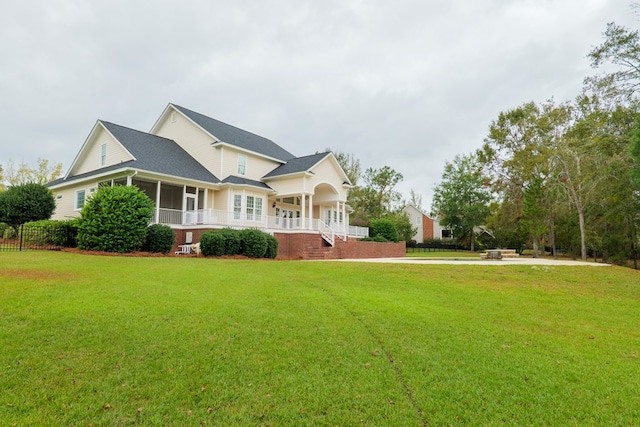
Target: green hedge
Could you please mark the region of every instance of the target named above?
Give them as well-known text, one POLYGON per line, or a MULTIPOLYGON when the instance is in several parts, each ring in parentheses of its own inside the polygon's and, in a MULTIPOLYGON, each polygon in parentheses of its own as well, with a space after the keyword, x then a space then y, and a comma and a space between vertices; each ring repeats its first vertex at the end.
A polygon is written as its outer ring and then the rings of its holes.
POLYGON ((274 258, 277 256, 278 242, 274 237, 260 230, 254 229, 237 230, 229 229, 223 229, 221 230, 214 230, 204 233, 200 239, 200 249, 204 256, 220 256, 227 255, 231 256, 241 254, 253 258, 274 258))
POLYGON ((208 256, 220 256, 225 255, 225 238, 223 234, 217 231, 211 231, 203 234, 200 239, 200 249, 203 255, 208 256))
POLYGON ((148 227, 146 241, 142 249, 149 252, 166 254, 170 252, 175 242, 176 238, 174 230, 169 225, 155 224, 148 227))
POLYGON ((148 226, 154 213, 154 204, 138 187, 117 185, 112 187, 105 186, 99 187, 97 192, 87 198, 87 202, 82 209, 78 229, 78 245, 79 249, 125 253, 139 251, 145 243, 148 226))
POLYGON ((371 221, 370 226, 370 236, 374 238, 379 235, 385 238, 386 242, 387 241, 399 242, 399 237, 396 224, 392 220, 385 218, 375 220, 371 221))
POLYGON ((22 231, 22 238, 24 243, 39 245, 50 245, 64 247, 77 247, 78 222, 76 218, 70 220, 41 220, 24 224, 22 231))

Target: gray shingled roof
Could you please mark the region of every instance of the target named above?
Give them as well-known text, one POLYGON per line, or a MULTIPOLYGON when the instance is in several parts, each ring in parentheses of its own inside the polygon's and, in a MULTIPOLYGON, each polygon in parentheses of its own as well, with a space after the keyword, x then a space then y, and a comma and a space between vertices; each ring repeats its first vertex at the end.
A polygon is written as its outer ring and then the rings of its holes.
POLYGON ((321 153, 292 159, 285 164, 279 166, 264 176, 263 179, 307 171, 329 155, 330 155, 330 152, 321 153))
POLYGON ((90 172, 72 176, 51 182, 50 186, 79 179, 96 174, 119 169, 125 167, 163 174, 212 183, 217 183, 221 181, 192 157, 175 142, 171 140, 104 121, 99 122, 136 158, 133 160, 102 168, 90 172))
POLYGON ((248 179, 246 178, 230 175, 220 182, 223 184, 246 185, 257 187, 259 188, 273 190, 270 186, 262 182, 248 179))
POLYGON ((171 104, 177 109, 209 133, 222 142, 272 158, 283 161, 287 161, 295 157, 295 156, 284 149, 271 140, 227 124, 177 105, 171 104))

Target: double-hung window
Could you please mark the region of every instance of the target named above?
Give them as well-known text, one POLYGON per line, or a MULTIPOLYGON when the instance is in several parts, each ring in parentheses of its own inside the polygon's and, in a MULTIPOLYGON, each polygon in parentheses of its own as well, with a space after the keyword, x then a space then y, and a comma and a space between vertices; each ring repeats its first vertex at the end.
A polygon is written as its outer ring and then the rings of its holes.
POLYGON ((242 196, 240 195, 234 195, 234 211, 233 216, 234 220, 240 220, 241 216, 242 208, 242 196))
POLYGON ((106 144, 102 144, 101 147, 101 160, 100 162, 101 166, 105 166, 106 164, 106 160, 107 146, 106 144))
POLYGON ((237 173, 242 176, 246 175, 246 162, 247 160, 245 155, 239 154, 238 156, 237 173))
POLYGON ((257 221, 261 221, 262 211, 263 210, 262 205, 263 199, 260 197, 256 197, 254 201, 254 208, 255 220, 257 221))
POLYGON ((246 199, 246 219, 249 220, 254 220, 254 211, 255 207, 254 205, 255 197, 253 196, 247 196, 246 199))
POLYGON ((80 191, 76 191, 76 199, 75 208, 76 210, 80 210, 84 205, 85 204, 86 194, 85 190, 78 190, 80 191))

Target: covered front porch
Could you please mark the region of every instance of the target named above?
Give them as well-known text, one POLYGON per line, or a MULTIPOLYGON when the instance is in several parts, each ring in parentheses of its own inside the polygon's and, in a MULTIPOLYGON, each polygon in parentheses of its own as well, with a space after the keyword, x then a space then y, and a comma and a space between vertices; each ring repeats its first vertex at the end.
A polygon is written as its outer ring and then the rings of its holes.
POLYGON ((336 238, 342 239, 367 237, 369 231, 367 227, 348 226, 350 208, 345 201, 338 200, 338 193, 329 185, 318 185, 312 192, 286 195, 276 195, 273 190, 264 190, 252 188, 220 188, 214 185, 206 187, 198 183, 176 183, 136 176, 127 178, 126 185, 135 185, 155 203, 156 208, 152 223, 169 225, 175 228, 209 227, 214 228, 256 228, 271 232, 319 232, 332 246, 336 238))

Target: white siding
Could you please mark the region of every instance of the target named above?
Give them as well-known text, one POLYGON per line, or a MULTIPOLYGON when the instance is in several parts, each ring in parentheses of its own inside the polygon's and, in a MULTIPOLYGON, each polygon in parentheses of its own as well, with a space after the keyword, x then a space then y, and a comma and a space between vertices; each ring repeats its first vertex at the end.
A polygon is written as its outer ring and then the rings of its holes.
POLYGON ((164 121, 157 126, 154 133, 159 136, 173 140, 177 143, 194 158, 216 176, 220 179, 220 151, 213 148, 211 145, 214 141, 211 137, 200 128, 181 114, 177 112, 175 114, 175 121, 171 121, 173 112, 170 112, 164 121))
POLYGON ((117 164, 121 162, 133 160, 132 158, 120 143, 116 140, 100 125, 96 129, 95 133, 85 148, 81 158, 78 161, 74 168, 73 175, 89 172, 103 167, 117 164), (105 165, 101 165, 102 153, 102 145, 106 144, 106 161, 105 165))

